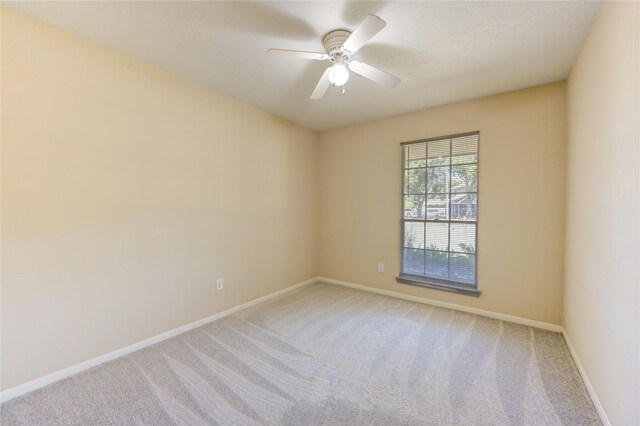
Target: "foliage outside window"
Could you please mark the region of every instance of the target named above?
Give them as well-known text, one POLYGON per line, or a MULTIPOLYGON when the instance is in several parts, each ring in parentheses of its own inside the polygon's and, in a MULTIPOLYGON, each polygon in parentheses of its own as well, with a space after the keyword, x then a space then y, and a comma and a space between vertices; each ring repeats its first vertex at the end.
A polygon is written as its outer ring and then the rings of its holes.
POLYGON ((422 278, 434 283, 452 283, 476 288, 478 194, 477 190, 478 172, 478 145, 479 133, 471 133, 403 144, 402 257, 402 267, 401 276, 422 278))

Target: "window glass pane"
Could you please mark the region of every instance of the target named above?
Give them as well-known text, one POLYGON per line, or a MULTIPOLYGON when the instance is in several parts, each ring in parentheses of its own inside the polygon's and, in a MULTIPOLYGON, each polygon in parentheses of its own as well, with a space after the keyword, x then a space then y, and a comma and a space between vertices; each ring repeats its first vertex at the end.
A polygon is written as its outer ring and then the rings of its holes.
POLYGON ((476 227, 475 223, 466 224, 454 223, 450 223, 450 238, 451 246, 450 250, 453 252, 470 253, 475 253, 476 227))
POLYGON ((419 169, 409 169, 405 171, 405 180, 404 178, 405 189, 404 187, 405 194, 421 194, 425 193, 425 177, 426 169, 423 168, 419 169))
POLYGON ((425 195, 409 195, 404 197, 404 210, 403 214, 405 219, 424 219, 425 207, 425 195))
POLYGON ((440 223, 426 222, 426 248, 433 250, 438 250, 445 251, 449 250, 449 224, 445 222, 446 223, 440 223))
POLYGON ((445 139, 443 140, 433 141, 428 143, 428 165, 431 166, 448 165, 450 160, 450 139, 445 139))
POLYGON ((447 194, 432 194, 428 195, 426 213, 428 220, 447 220, 449 212, 449 199, 447 194))
POLYGON ((426 142, 422 143, 417 143, 413 144, 405 145, 405 168, 424 167, 426 164, 426 142))
POLYGON ((470 135, 452 139, 452 164, 470 163, 477 162, 478 142, 478 135, 470 135))
POLYGON ((415 275, 419 275, 424 276, 424 255, 425 251, 418 249, 404 249, 403 266, 403 273, 415 275))
POLYGON ((472 135, 464 136, 454 138, 451 140, 452 148, 452 155, 454 156, 470 154, 476 154, 478 150, 478 137, 477 133, 472 135))
POLYGON ((404 247, 409 248, 424 248, 425 226, 425 222, 404 222, 404 247))
POLYGON ((448 269, 449 253, 445 252, 432 251, 428 250, 426 252, 426 276, 441 279, 448 280, 448 269))
POLYGON ((451 195, 451 220, 470 221, 477 221, 477 193, 459 193, 451 195))
POLYGON ((450 178, 449 173, 449 166, 445 167, 435 167, 427 169, 427 193, 442 193, 449 192, 449 182, 450 178))
POLYGON ((473 284, 475 281, 476 255, 451 253, 450 256, 450 280, 455 281, 473 284))
POLYGON ((464 192, 477 192, 477 164, 469 164, 467 165, 451 166, 451 193, 464 192))
POLYGON ((477 156, 478 155, 475 154, 471 155, 463 155, 455 156, 451 158, 451 163, 454 164, 473 163, 477 163, 477 156))

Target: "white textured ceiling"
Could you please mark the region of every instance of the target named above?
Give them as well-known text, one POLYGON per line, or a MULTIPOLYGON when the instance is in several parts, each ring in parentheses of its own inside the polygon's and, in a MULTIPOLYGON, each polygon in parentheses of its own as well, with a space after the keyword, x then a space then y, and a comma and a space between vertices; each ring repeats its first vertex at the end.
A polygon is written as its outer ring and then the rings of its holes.
POLYGON ((198 82, 315 130, 325 130, 426 108, 556 81, 566 78, 587 32, 601 5, 597 2, 570 1, 552 2, 404 2, 390 1, 368 2, 281 2, 204 2, 162 1, 48 2, 2 2, 10 7, 66 30, 198 82), (368 13, 376 14, 387 22, 387 26, 354 57, 397 75, 403 81, 395 90, 388 90, 353 73, 342 96, 338 88, 331 88, 322 100, 310 100, 309 96, 328 63, 267 56, 266 51, 270 47, 323 52, 322 37, 328 31, 341 28, 353 30, 368 13))

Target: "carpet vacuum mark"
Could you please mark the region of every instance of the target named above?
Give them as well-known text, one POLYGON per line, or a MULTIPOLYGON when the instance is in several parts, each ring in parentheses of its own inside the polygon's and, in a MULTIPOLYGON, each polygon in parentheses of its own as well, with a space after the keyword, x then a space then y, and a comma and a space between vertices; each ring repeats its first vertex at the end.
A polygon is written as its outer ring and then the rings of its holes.
POLYGON ((355 425, 592 425, 601 424, 561 334, 330 284, 316 283, 107 363, 2 404, 0 418, 2 425, 110 424, 187 425, 235 424, 288 425, 344 424, 355 425))

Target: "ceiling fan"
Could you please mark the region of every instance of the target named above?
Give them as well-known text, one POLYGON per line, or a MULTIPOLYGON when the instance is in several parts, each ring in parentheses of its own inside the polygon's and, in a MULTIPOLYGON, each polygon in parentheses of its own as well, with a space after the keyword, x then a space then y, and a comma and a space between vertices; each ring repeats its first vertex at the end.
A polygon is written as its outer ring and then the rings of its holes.
POLYGON ((333 63, 325 70, 310 97, 312 99, 321 99, 330 85, 337 87, 344 86, 349 78, 349 70, 366 78, 391 89, 395 88, 402 81, 393 75, 367 64, 350 58, 354 54, 372 38, 386 26, 386 22, 377 16, 369 14, 353 32, 345 30, 332 30, 323 37, 323 43, 327 53, 322 53, 277 49, 268 49, 267 54, 275 56, 281 56, 322 61, 328 60, 333 63))

